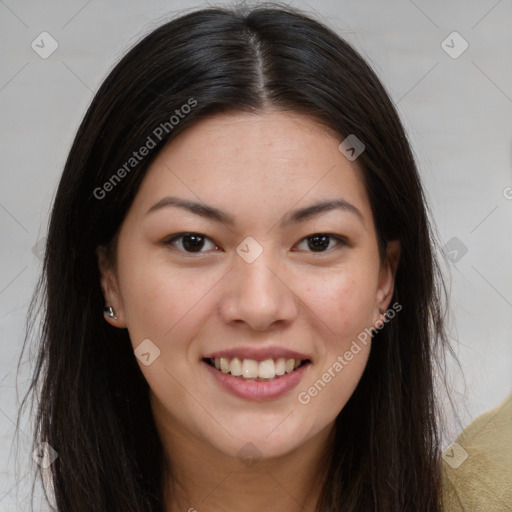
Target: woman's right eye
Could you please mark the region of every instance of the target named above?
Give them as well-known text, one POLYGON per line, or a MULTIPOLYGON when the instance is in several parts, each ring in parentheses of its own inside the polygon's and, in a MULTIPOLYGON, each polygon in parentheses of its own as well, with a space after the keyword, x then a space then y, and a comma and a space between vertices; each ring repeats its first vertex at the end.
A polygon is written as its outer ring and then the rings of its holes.
POLYGON ((199 233, 192 233, 182 233, 171 236, 162 242, 165 246, 171 245, 181 251, 188 253, 194 253, 207 252, 202 250, 206 244, 210 243, 212 249, 219 249, 211 239, 199 233))

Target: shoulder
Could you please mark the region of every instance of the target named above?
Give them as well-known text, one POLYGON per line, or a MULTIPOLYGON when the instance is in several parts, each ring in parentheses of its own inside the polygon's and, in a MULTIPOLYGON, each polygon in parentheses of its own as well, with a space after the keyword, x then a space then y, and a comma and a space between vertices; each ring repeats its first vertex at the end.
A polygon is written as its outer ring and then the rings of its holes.
POLYGON ((448 512, 479 511, 488 511, 499 512, 512 510, 512 392, 500 406, 476 418, 443 453, 442 459, 444 511, 448 512))

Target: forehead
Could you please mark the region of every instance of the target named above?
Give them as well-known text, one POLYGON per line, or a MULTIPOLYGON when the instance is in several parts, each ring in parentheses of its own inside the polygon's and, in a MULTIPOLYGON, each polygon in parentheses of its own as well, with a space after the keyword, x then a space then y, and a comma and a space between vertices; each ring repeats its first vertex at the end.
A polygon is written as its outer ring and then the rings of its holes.
POLYGON ((159 159, 176 158, 202 162, 208 157, 212 164, 218 163, 227 166, 238 161, 248 164, 254 164, 260 167, 259 178, 266 172, 280 168, 282 172, 291 172, 293 167, 302 169, 308 166, 313 172, 326 159, 334 155, 338 161, 340 154, 337 148, 341 139, 336 134, 315 120, 302 114, 272 110, 267 110, 258 114, 241 112, 215 114, 201 120, 174 139, 159 155, 159 159), (318 165, 311 165, 314 161, 318 165))
POLYGON ((270 213, 277 213, 284 208, 304 205, 314 200, 342 198, 353 203, 367 215, 369 207, 368 200, 360 169, 357 162, 346 159, 338 148, 342 138, 310 117, 300 114, 271 110, 260 113, 223 113, 206 117, 185 130, 174 139, 159 153, 147 172, 135 201, 146 209, 167 193, 220 206, 226 209, 231 205, 235 214, 235 210, 253 209, 262 212, 262 206, 270 213))

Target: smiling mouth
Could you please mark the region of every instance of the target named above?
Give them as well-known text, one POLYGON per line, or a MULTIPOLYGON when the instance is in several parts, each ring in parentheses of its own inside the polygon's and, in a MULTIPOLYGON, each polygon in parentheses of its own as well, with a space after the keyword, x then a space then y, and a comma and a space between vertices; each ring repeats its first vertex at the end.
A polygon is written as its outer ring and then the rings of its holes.
POLYGON ((231 359, 225 358, 203 358, 204 362, 221 372, 243 380, 250 380, 260 382, 266 382, 278 379, 283 376, 292 373, 301 367, 312 363, 309 359, 280 358, 274 359, 267 359, 263 361, 258 361, 251 359, 241 359, 236 357, 231 359))

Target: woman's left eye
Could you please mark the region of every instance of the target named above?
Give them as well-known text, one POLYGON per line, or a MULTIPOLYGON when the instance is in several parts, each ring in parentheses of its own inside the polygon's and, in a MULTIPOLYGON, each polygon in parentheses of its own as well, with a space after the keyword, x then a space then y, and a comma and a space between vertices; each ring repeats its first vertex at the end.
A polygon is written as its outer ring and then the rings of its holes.
MULTIPOLYGON (((345 240, 340 237, 331 234, 325 233, 315 233, 301 240, 301 241, 298 245, 299 248, 301 244, 306 244, 308 249, 312 252, 326 252, 332 248, 337 245, 344 245, 346 244, 345 240), (334 245, 330 242, 336 241, 334 245)), ((301 250, 307 250, 306 248, 301 250)))

